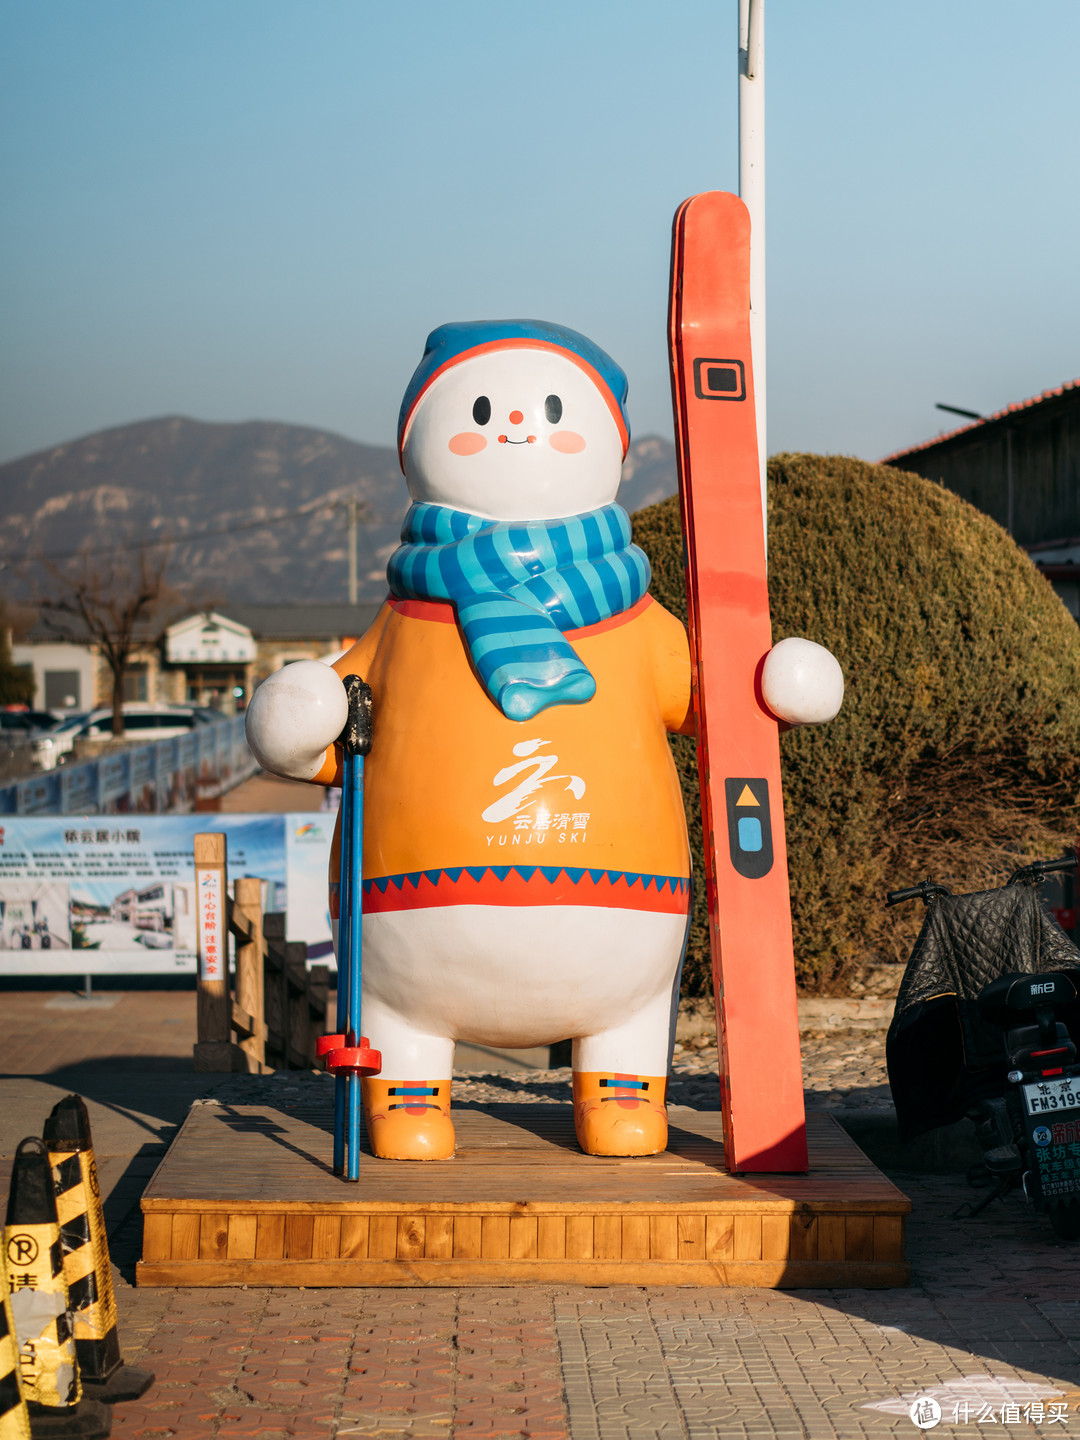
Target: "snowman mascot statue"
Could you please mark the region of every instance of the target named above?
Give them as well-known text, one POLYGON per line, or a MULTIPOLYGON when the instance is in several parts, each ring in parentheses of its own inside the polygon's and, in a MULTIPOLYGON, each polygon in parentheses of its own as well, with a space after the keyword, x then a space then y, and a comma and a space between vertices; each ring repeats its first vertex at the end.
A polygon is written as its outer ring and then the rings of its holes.
MULTIPOLYGON (((641 1157, 666 1147, 665 1093, 690 901, 690 858, 680 788, 666 736, 693 731, 688 643, 682 624, 648 595, 650 568, 615 497, 629 440, 625 374, 603 350, 576 331, 534 320, 446 324, 431 333, 399 416, 399 451, 412 502, 388 570, 390 593, 367 634, 332 668, 315 661, 292 663, 261 684, 248 710, 247 733, 255 757, 269 772, 326 785, 341 782, 340 736, 348 714, 342 675, 359 674, 374 691, 374 738, 365 768, 362 1027, 384 1059, 381 1075, 362 1081, 366 1127, 376 1157, 443 1160, 455 1152, 449 1097, 455 1041, 516 1049, 572 1038, 575 1131, 586 1154, 641 1157)), ((831 654, 810 642, 788 639, 769 652, 762 683, 771 710, 790 724, 828 719, 839 707, 843 679, 831 654)), ((337 855, 331 860, 331 917, 337 916, 337 855)))

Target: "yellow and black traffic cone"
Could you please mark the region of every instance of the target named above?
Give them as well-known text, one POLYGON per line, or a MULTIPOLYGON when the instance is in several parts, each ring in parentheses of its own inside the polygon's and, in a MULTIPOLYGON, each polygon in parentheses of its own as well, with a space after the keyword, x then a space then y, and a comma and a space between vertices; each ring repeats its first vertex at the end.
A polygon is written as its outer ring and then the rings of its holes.
POLYGON ((4 1237, 5 1258, 11 1293, 11 1310, 18 1347, 22 1381, 34 1440, 68 1439, 93 1440, 109 1435, 112 1415, 106 1404, 82 1397, 71 1316, 66 1289, 53 1179, 44 1142, 32 1136, 19 1144, 12 1169, 4 1237))
POLYGON ((0 1253, 0 1293, 3 1297, 0 1312, 0 1440, 31 1440, 29 1416, 21 1382, 18 1346, 16 1340, 6 1277, 6 1266, 0 1253))
POLYGON ((125 1364, 121 1356, 117 1328, 117 1313, 107 1239, 88 1112, 82 1098, 70 1094, 54 1106, 44 1126, 44 1137, 55 1182, 65 1278, 74 1319, 75 1348, 85 1395, 111 1404, 139 1398, 155 1380, 152 1372, 125 1364))

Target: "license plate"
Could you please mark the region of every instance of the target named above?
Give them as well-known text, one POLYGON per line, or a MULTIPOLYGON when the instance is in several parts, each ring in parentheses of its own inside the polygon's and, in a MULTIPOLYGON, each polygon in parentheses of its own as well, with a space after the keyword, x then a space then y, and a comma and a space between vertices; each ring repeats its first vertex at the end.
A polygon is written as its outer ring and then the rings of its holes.
POLYGON ((1023 1090, 1027 1113, 1034 1116, 1080 1110, 1080 1077, 1061 1077, 1024 1085, 1023 1090))

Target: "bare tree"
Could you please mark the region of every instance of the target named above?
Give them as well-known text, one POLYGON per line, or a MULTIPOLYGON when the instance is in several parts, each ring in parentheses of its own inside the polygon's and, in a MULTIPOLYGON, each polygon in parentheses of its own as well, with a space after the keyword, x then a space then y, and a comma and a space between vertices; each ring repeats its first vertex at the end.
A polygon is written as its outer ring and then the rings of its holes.
POLYGON ((48 592, 37 600, 44 623, 59 631, 64 628, 54 622, 62 615, 78 618, 108 665, 112 676, 112 734, 117 738, 124 736, 124 682, 134 651, 159 641, 165 615, 180 598, 166 583, 166 573, 170 556, 169 547, 144 545, 130 553, 95 559, 88 551, 64 565, 46 561, 44 567, 52 583, 48 592))

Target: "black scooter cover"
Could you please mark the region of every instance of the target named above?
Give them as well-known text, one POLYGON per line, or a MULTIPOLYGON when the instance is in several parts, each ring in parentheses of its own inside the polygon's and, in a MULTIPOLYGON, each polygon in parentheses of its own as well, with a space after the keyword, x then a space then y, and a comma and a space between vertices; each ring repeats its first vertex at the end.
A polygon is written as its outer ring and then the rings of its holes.
MULTIPOLYGON (((1050 914, 1032 885, 1019 884, 994 890, 934 899, 927 911, 901 983, 886 1044, 889 1081, 897 1114, 899 1138, 905 1142, 929 1130, 961 1120, 975 1101, 1004 1093, 1008 1059, 1003 1030, 982 1020, 975 1002, 982 989, 1005 972, 1028 974, 1080 968, 1080 952, 1050 914)), ((1058 1013, 1074 1040, 1080 1042, 1080 1005, 1058 1013)))

